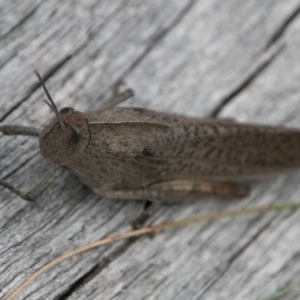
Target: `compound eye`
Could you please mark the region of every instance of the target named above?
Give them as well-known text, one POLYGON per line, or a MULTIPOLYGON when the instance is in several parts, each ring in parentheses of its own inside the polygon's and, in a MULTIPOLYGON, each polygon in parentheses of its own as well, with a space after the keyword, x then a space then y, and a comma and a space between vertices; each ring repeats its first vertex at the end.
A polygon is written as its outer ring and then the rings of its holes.
POLYGON ((80 132, 75 129, 74 130, 73 129, 70 137, 69 144, 70 145, 74 146, 77 145, 80 141, 82 136, 80 132))
POLYGON ((70 107, 64 107, 66 108, 62 108, 59 112, 59 113, 64 114, 72 112, 74 112, 74 109, 70 107))

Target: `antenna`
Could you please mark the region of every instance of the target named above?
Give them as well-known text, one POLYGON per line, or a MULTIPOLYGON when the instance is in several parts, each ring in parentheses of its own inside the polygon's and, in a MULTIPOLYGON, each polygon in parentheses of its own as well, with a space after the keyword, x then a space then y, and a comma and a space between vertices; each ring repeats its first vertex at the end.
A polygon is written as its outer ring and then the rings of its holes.
POLYGON ((48 91, 42 78, 38 72, 36 71, 34 71, 38 78, 46 94, 48 99, 49 99, 50 103, 45 100, 43 101, 47 103, 47 104, 54 112, 55 113, 59 123, 62 129, 65 130, 66 128, 61 118, 57 108, 53 100, 48 91))

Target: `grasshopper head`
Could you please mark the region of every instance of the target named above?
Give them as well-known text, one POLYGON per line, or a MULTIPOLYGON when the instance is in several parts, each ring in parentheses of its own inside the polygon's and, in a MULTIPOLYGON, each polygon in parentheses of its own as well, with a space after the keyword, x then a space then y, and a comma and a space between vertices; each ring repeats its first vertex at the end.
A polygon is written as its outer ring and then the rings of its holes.
POLYGON ((90 138, 90 134, 87 121, 83 113, 75 111, 70 108, 64 108, 58 112, 61 122, 54 120, 48 124, 40 134, 39 140, 40 144, 40 149, 43 156, 50 164, 59 165, 65 165, 74 160, 82 154, 88 146, 90 138), (61 123, 65 125, 62 129, 61 123))
POLYGON ((56 115, 56 118, 49 123, 42 131, 39 137, 40 149, 43 156, 49 163, 59 166, 66 165, 77 158, 84 152, 88 145, 90 140, 90 134, 87 120, 83 113, 76 111, 72 108, 66 107, 58 111, 58 110, 45 85, 40 75, 36 72, 37 75, 41 83, 50 102, 46 102, 56 115))

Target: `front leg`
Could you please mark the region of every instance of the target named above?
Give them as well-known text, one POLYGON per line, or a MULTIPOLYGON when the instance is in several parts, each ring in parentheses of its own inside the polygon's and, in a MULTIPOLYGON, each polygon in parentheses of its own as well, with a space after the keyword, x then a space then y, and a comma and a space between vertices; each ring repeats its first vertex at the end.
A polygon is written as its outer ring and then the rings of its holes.
POLYGON ((4 125, 0 126, 0 132, 1 132, 5 135, 21 135, 30 136, 34 136, 38 137, 41 130, 37 128, 33 127, 28 127, 16 125, 4 125))

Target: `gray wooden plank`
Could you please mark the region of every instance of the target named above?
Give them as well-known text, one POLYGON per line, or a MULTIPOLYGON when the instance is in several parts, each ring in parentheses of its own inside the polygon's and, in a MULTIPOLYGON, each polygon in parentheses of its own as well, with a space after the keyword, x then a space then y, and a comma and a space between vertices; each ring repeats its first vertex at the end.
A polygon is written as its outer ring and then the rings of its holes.
MULTIPOLYGON (((233 117, 239 120, 299 126, 298 71, 299 20, 292 15, 298 10, 299 1, 205 1, 175 2, 152 1, 148 3, 136 1, 69 1, 63 2, 43 1, 21 26, 16 26, 23 15, 39 3, 28 1, 24 9, 15 2, 10 10, 0 12, 15 21, 4 26, 4 32, 9 32, 0 42, 0 83, 1 95, 0 118, 6 123, 41 126, 52 114, 42 102, 43 93, 37 86, 32 70, 37 69, 48 76, 47 85, 59 107, 72 105, 83 111, 97 107, 121 76, 135 89, 137 97, 125 104, 206 117, 228 98, 230 102, 221 110, 221 115, 233 117), (283 34, 266 50, 264 49, 277 31, 283 34), (270 60, 282 43, 287 44, 274 59, 270 60), (255 79, 248 85, 244 85, 253 73, 255 79), (269 60, 267 67, 260 69, 269 60)), ((40 278, 23 293, 21 299, 257 299, 289 284, 299 277, 297 213, 287 212, 200 225, 159 234, 152 240, 145 238, 120 242, 74 258, 64 263, 40 278)), ((130 229, 130 223, 143 212, 143 203, 102 199, 83 187, 73 175, 65 174, 38 200, 38 206, 26 203, 5 190, 0 190, 0 275, 0 297, 4 297, 37 269, 53 258, 78 246, 105 236, 130 229)), ((275 203, 284 200, 297 201, 299 174, 292 174, 265 181, 255 189, 250 197, 243 202, 210 200, 181 205, 162 205, 156 208, 148 223, 157 223, 225 209, 275 203)), ((0 137, 0 175, 25 190, 50 169, 38 154, 38 142, 31 138, 0 137)))

